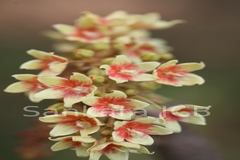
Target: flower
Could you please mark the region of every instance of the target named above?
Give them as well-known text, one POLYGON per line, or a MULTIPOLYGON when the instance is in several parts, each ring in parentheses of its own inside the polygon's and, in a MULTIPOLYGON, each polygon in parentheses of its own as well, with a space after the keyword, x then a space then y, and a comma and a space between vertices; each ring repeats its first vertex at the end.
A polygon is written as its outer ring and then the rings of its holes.
POLYGON ((32 49, 32 50, 27 51, 28 54, 33 56, 34 57, 39 59, 37 60, 31 60, 27 62, 26 62, 19 67, 22 69, 34 70, 37 69, 42 69, 41 73, 38 74, 43 76, 52 75, 59 75, 66 67, 68 63, 68 61, 66 58, 55 55, 53 54, 55 53, 49 53, 37 50, 32 49))
POLYGON ((113 60, 111 65, 101 65, 100 68, 104 68, 106 70, 106 74, 108 75, 110 79, 114 80, 118 83, 123 83, 129 81, 150 81, 154 80, 154 78, 151 74, 147 74, 145 73, 155 69, 161 63, 155 62, 144 62, 136 64, 132 63, 130 59, 126 58, 128 57, 124 55, 119 55, 113 60))
POLYGON ((132 24, 132 28, 137 29, 164 29, 169 28, 175 25, 180 23, 184 23, 186 21, 180 20, 165 21, 160 19, 160 15, 157 13, 146 13, 148 14, 140 15, 136 14, 134 15, 130 15, 130 19, 131 18, 136 22, 132 24))
POLYGON ((155 70, 154 70, 153 74, 156 79, 156 82, 167 85, 179 86, 183 86, 184 85, 189 86, 193 85, 198 84, 200 85, 204 83, 204 79, 201 77, 195 74, 189 73, 193 71, 199 70, 205 67, 204 63, 203 62, 197 63, 189 63, 175 64, 179 61, 175 60, 171 60, 161 65, 155 70))
POLYGON ((51 130, 50 135, 55 137, 58 136, 62 136, 69 135, 75 133, 80 132, 80 135, 84 137, 90 134, 97 132, 101 125, 104 125, 96 118, 94 118, 90 117, 83 113, 77 112, 65 111, 60 114, 50 115, 44 117, 40 117, 39 120, 43 122, 50 123, 57 123, 57 125, 51 130))
POLYGON ((133 99, 128 99, 126 94, 123 92, 115 90, 113 93, 107 94, 103 97, 86 97, 82 99, 82 102, 90 106, 91 106, 87 111, 87 115, 95 117, 102 117, 109 116, 118 119, 126 120, 130 120, 134 114, 133 110, 137 109, 141 109, 146 107, 150 104, 137 100, 133 99))
POLYGON ((87 151, 94 143, 96 140, 94 138, 90 137, 72 136, 67 136, 65 137, 61 137, 53 139, 54 138, 50 138, 50 140, 54 141, 58 141, 58 142, 54 144, 51 148, 52 151, 57 151, 66 149, 71 148, 76 151, 77 156, 80 157, 85 157, 89 156, 88 152, 87 151))
POLYGON ((129 152, 136 153, 140 153, 151 154, 146 148, 137 144, 126 142, 117 142, 109 141, 105 142, 104 140, 100 140, 97 142, 102 141, 104 142, 97 143, 87 151, 91 152, 90 153, 90 160, 99 160, 99 159, 103 153, 104 154, 110 159, 113 160, 128 160, 129 154, 129 152))
POLYGON ((108 37, 103 33, 106 32, 106 28, 96 24, 95 20, 99 17, 89 12, 84 12, 79 19, 77 19, 74 26, 63 24, 55 24, 53 27, 61 33, 65 35, 67 40, 74 41, 79 41, 85 43, 105 42, 109 42, 109 37, 108 37))
POLYGON ((17 82, 10 85, 4 90, 5 92, 14 93, 19 93, 26 92, 29 98, 32 102, 38 102, 44 99, 40 98, 38 98, 34 97, 34 94, 47 88, 48 88, 47 86, 38 81, 39 76, 38 75, 28 74, 16 74, 17 75, 11 75, 16 79, 21 81, 19 82, 17 82))
POLYGON ((179 105, 170 107, 160 113, 160 119, 159 119, 163 125, 172 130, 175 132, 181 132, 181 127, 178 122, 178 121, 195 124, 200 125, 204 125, 206 124, 204 116, 196 112, 201 111, 205 112, 211 107, 207 107, 194 105, 184 104, 186 105, 179 105))
POLYGON ((148 135, 165 135, 173 133, 172 131, 161 126, 158 126, 153 124, 156 120, 155 118, 151 117, 146 117, 144 118, 139 119, 132 121, 116 121, 114 124, 114 130, 116 130, 112 133, 113 139, 114 141, 118 142, 122 142, 125 140, 129 141, 129 142, 138 144, 149 145, 153 144, 154 140, 148 135))
POLYGON ((82 98, 86 96, 90 96, 94 94, 94 92, 97 88, 96 87, 92 85, 92 83, 91 79, 84 75, 79 73, 73 73, 73 75, 68 79, 60 77, 48 76, 50 77, 39 77, 39 81, 44 84, 51 87, 38 93, 34 95, 34 96, 38 98, 49 99, 56 99, 63 98, 64 100, 64 106, 67 107, 72 107, 72 105, 78 102, 81 102, 82 98))

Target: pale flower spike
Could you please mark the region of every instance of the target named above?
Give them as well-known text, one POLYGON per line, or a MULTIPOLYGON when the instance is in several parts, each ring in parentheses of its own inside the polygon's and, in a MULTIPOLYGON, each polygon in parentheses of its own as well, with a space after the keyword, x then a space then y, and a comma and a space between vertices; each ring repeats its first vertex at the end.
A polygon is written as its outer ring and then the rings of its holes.
POLYGON ((208 113, 209 107, 194 105, 178 105, 167 108, 163 107, 165 102, 170 100, 155 92, 161 85, 184 86, 200 85, 204 83, 204 78, 190 72, 199 70, 205 67, 204 63, 183 63, 177 64, 179 60, 172 60, 171 47, 167 46, 165 40, 150 37, 148 30, 168 28, 185 21, 181 20, 163 21, 158 13, 148 13, 144 15, 136 14, 130 14, 124 11, 116 11, 104 17, 85 11, 75 20, 74 25, 60 24, 53 25, 55 31, 46 33, 50 37, 58 41, 54 46, 61 55, 56 55, 52 52, 46 52, 32 49, 26 52, 37 59, 22 64, 19 68, 29 70, 40 70, 39 75, 29 74, 17 74, 12 76, 19 81, 8 86, 4 91, 11 93, 25 93, 31 101, 36 102, 46 99, 56 99, 55 103, 45 108, 48 114, 38 119, 42 122, 47 123, 51 128, 49 140, 57 142, 50 147, 53 152, 72 148, 78 157, 89 157, 89 160, 99 160, 102 155, 106 155, 110 160, 129 160, 129 153, 146 154, 154 154, 145 147, 154 144, 153 135, 167 135, 180 132, 181 128, 179 121, 193 124, 206 125, 205 116, 199 112, 208 113), (160 116, 156 117, 147 112, 147 107, 152 107, 151 111, 158 112, 160 116))

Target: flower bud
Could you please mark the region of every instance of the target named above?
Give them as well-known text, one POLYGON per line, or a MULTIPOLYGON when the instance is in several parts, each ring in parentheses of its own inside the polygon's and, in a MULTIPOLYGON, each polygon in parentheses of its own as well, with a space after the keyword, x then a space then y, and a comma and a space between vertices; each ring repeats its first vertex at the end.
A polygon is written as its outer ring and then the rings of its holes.
POLYGON ((102 64, 109 64, 109 66, 112 62, 114 58, 110 57, 112 58, 105 58, 102 60, 102 64))
POLYGON ((65 110, 64 103, 58 103, 54 104, 48 107, 46 110, 56 112, 61 112, 65 110))
POLYGON ((96 83, 103 83, 105 80, 106 79, 102 76, 95 75, 91 75, 89 76, 92 81, 96 83))
POLYGON ((134 96, 138 94, 139 92, 135 89, 129 89, 124 92, 129 96, 134 96))
POLYGON ((151 52, 145 52, 147 53, 142 53, 141 55, 141 59, 144 61, 157 61, 161 56, 155 53, 151 52))
POLYGON ((155 90, 161 86, 161 85, 155 82, 142 82, 139 84, 142 89, 153 90, 155 90))
POLYGON ((75 57, 80 58, 90 58, 94 55, 94 51, 85 49, 79 49, 74 52, 75 57))
POLYGON ((105 75, 104 71, 98 68, 94 68, 90 70, 87 72, 87 74, 88 76, 93 75, 97 75, 101 76, 105 75))

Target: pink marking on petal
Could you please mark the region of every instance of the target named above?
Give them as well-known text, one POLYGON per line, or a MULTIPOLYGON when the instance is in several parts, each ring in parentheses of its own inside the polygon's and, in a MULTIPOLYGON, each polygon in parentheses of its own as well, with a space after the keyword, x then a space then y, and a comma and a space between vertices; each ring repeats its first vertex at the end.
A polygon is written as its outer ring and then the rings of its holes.
POLYGON ((61 118, 63 119, 61 120, 60 124, 74 126, 79 130, 83 130, 83 129, 92 127, 97 125, 97 122, 92 118, 82 115, 75 115, 77 116, 71 115, 67 115, 61 118))
POLYGON ((169 83, 174 83, 178 81, 179 77, 186 75, 189 72, 182 70, 181 69, 179 66, 175 65, 176 66, 165 67, 167 68, 161 68, 161 67, 156 70, 158 79, 160 79, 162 81, 171 82, 169 83))
POLYGON ((108 115, 113 113, 117 114, 121 112, 121 113, 125 113, 131 111, 135 109, 135 106, 133 106, 129 104, 130 100, 122 97, 103 97, 98 99, 97 103, 96 103, 91 107, 93 107, 99 112, 105 114, 103 115, 108 115), (113 105, 124 107, 120 109, 119 110, 114 108, 113 105))
MULTIPOLYGON (((161 112, 161 116, 167 121, 179 121, 183 119, 184 119, 184 117, 180 117, 176 115, 172 114, 172 112, 170 111, 163 111, 165 112, 161 112)), ((184 112, 193 113, 193 110, 189 108, 184 108, 178 111, 176 112, 184 112)))
POLYGON ((94 88, 92 84, 90 83, 83 82, 75 80, 65 80, 67 81, 62 81, 61 85, 53 87, 53 89, 58 90, 62 90, 64 93, 64 97, 83 97, 91 93, 94 88))
POLYGON ((104 154, 105 153, 110 153, 108 152, 113 151, 120 147, 121 146, 118 146, 114 144, 110 144, 108 145, 100 151, 100 152, 104 154))
POLYGON ((93 27, 85 29, 79 27, 77 28, 76 29, 76 33, 75 33, 71 35, 69 36, 71 36, 84 39, 88 41, 100 39, 104 37, 106 37, 95 27, 93 27))
POLYGON ((81 142, 76 142, 72 140, 72 137, 68 138, 67 138, 62 141, 65 143, 71 143, 71 145, 76 147, 81 146, 81 142))
POLYGON ((134 76, 138 75, 142 73, 143 72, 138 70, 138 66, 136 64, 128 63, 124 63, 122 64, 115 64, 111 65, 109 70, 108 71, 108 75, 111 77, 113 77, 125 80, 132 80, 134 76))
POLYGON ((152 125, 148 123, 134 122, 134 121, 132 122, 128 122, 122 126, 117 129, 116 128, 116 133, 117 133, 119 137, 126 139, 131 139, 133 137, 132 132, 135 131, 141 132, 145 135, 149 134, 150 133, 150 129, 152 125))
POLYGON ((32 79, 21 81, 24 83, 32 85, 31 89, 29 90, 32 91, 39 91, 49 88, 47 86, 43 84, 38 81, 38 76, 33 77, 32 79))

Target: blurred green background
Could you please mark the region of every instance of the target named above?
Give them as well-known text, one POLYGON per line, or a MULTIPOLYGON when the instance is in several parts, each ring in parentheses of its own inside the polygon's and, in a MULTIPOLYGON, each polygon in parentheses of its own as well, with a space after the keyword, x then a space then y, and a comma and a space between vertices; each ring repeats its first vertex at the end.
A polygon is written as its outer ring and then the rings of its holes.
MULTIPOLYGON (((189 103, 201 105, 211 105, 211 116, 207 117, 207 126, 195 126, 189 125, 190 129, 196 134, 205 139, 214 147, 214 152, 217 152, 224 160, 239 160, 240 156, 240 105, 239 101, 240 89, 240 19, 240 2, 236 0, 129 0, 100 0, 96 1, 92 0, 67 0, 69 1, 59 0, 38 1, 30 0, 0 0, 0 65, 1 78, 0 89, 2 90, 7 86, 16 81, 10 76, 14 74, 27 73, 27 71, 19 70, 19 66, 24 62, 33 58, 25 54, 28 49, 37 49, 47 51, 52 51, 51 41, 39 34, 41 30, 51 29, 51 25, 58 23, 72 24, 74 19, 78 18, 80 11, 87 10, 102 15, 106 15, 116 10, 125 10, 131 13, 138 13, 159 12, 162 16, 164 20, 183 19, 188 23, 178 25, 170 29, 152 32, 154 37, 162 38, 167 40, 169 45, 174 47, 174 55, 178 58, 180 62, 196 62, 203 61, 206 65, 205 69, 196 73, 205 78, 206 82, 204 85, 200 86, 176 88, 164 86, 159 92, 163 95, 171 98, 176 103, 189 103)), ((23 106, 40 106, 38 111, 43 112, 45 103, 35 104, 29 101, 23 96, 19 94, 10 94, 1 92, 0 105, 1 109, 0 124, 1 131, 0 142, 0 160, 17 160, 21 158, 12 150, 21 143, 21 139, 16 138, 14 135, 19 131, 29 128, 33 118, 22 117, 24 113, 23 106)), ((50 158, 45 158, 50 160, 59 159, 78 159, 73 152, 66 151, 56 153, 50 158)), ((131 159, 162 159, 157 155, 151 157, 139 155, 131 159)), ((198 158, 185 158, 185 160, 195 160, 198 158)))

